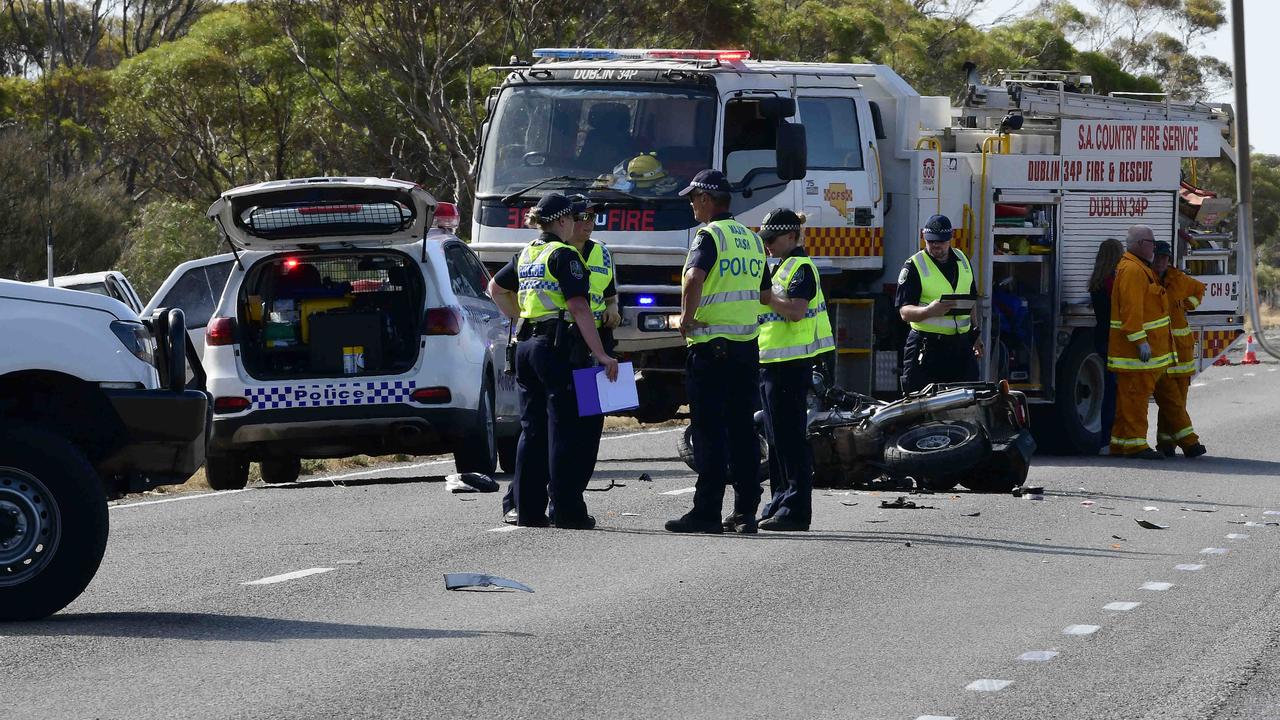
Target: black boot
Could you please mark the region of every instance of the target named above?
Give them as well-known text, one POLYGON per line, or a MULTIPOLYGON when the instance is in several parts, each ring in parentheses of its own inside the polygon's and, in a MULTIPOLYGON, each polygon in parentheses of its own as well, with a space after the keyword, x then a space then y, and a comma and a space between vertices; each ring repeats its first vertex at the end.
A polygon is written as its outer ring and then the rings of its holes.
POLYGON ((721 534, 725 531, 719 518, 704 519, 696 517, 689 513, 677 519, 667 521, 664 527, 669 532, 678 533, 721 534))

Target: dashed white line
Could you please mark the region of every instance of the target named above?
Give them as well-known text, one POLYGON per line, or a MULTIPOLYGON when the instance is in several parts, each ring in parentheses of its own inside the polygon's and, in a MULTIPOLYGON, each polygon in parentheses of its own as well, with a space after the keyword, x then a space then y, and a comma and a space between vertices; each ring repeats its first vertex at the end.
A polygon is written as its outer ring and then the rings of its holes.
POLYGON ((978 692, 996 692, 1005 688, 1012 684, 1013 681, 1000 679, 978 679, 967 685, 965 689, 978 692))
POLYGON ((1205 548, 1200 551, 1200 554, 1215 555, 1223 555, 1228 553, 1230 549, 1226 548, 1210 547, 1209 548, 1205 548))
POLYGON ((241 584, 246 586, 257 585, 264 585, 280 583, 313 575, 324 573, 334 570, 336 568, 317 567, 281 574, 243 583, 241 584))
POLYGON ((1068 635, 1080 636, 1094 634, 1101 626, 1084 624, 1075 624, 1067 626, 1063 631, 1063 634, 1068 635))
POLYGON ((1103 607, 1103 610, 1125 612, 1135 609, 1142 603, 1138 602, 1129 602, 1120 601, 1109 603, 1103 607))
POLYGON ((956 720, 956 718, 952 716, 923 715, 918 717, 914 720, 956 720))
POLYGON ((680 495, 692 493, 696 492, 696 488, 692 487, 677 489, 663 492, 660 494, 667 495, 680 495))
POLYGON ((1229 533, 1224 537, 1231 540, 1244 540, 1249 538, 1251 536, 1249 534, 1237 533, 1229 533))
POLYGON ((1176 570, 1189 572, 1202 570, 1206 565, 1201 564, 1179 564, 1174 566, 1176 570))
POLYGON ((1153 581, 1144 583, 1140 588, 1141 590, 1154 591, 1166 591, 1173 587, 1173 583, 1165 582, 1157 582, 1153 581))
POLYGON ((1047 650, 1033 650, 1022 653, 1017 660, 1028 662, 1046 662, 1051 660, 1059 654, 1059 651, 1047 650))
POLYGON ((1204 387, 1208 384, 1207 383, 1200 382, 1196 383, 1192 383, 1190 387, 1204 387))
POLYGON ((1264 515, 1280 515, 1280 511, 1272 510, 1268 510, 1263 512, 1264 515))
POLYGON ((1251 372, 1244 373, 1244 376, 1247 377, 1251 377, 1256 375, 1257 374, 1252 372, 1251 372))
POLYGON ((145 501, 110 505, 108 509, 120 509, 169 503, 180 501, 193 500, 244 492, 248 489, 236 489, 234 490, 216 491, 212 492, 187 494, 180 496, 156 500, 145 501))
POLYGON ((683 427, 670 428, 617 435, 606 435, 602 436, 602 440, 614 440, 668 433, 672 432, 683 431, 683 427))
POLYGON ((494 528, 487 530, 489 532, 510 532, 522 529, 522 526, 508 524, 500 527, 494 528))

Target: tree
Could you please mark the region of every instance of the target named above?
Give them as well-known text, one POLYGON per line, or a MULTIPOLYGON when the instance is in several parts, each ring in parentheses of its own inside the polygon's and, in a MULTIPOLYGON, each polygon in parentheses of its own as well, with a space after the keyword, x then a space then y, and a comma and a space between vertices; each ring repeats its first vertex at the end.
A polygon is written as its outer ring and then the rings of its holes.
POLYGON ((145 205, 129 230, 125 240, 126 250, 120 259, 119 266, 143 298, 153 295, 175 267, 185 261, 217 254, 222 251, 220 236, 212 222, 205 215, 205 205, 199 202, 164 199, 145 205))

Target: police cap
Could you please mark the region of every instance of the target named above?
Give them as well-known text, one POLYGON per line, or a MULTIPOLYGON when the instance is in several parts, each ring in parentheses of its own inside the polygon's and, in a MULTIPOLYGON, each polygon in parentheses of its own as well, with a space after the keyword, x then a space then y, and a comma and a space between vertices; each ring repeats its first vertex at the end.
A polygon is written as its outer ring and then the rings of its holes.
POLYGON ((953 232, 952 224, 948 217, 939 213, 930 217, 925 224, 924 231, 924 240, 932 242, 943 242, 951 240, 953 232))
POLYGON ((788 208, 779 208, 772 211, 764 218, 759 233, 761 240, 767 242, 780 235, 799 231, 804 221, 800 215, 788 208))
POLYGON ((721 171, 712 169, 706 169, 697 173, 688 186, 679 192, 679 196, 685 196, 692 192, 697 191, 729 194, 732 189, 729 182, 721 171))
POLYGON ((1170 243, 1166 241, 1157 241, 1154 245, 1154 255, 1157 256, 1163 255, 1172 258, 1172 248, 1170 243))
POLYGON ((570 200, 560 193, 551 193, 542 197, 530 213, 539 223, 551 223, 571 212, 573 208, 570 200))

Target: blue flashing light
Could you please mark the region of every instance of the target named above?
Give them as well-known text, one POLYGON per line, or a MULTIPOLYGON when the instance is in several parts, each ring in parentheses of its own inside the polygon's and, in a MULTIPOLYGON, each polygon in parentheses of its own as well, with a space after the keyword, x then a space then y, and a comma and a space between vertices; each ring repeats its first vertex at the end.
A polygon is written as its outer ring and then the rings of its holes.
POLYGON ((646 295, 642 295, 637 297, 637 301, 638 305, 645 306, 650 306, 654 305, 656 301, 654 296, 646 295))
POLYGON ((643 51, 600 48, 538 48, 532 52, 533 57, 543 59, 572 60, 606 60, 624 58, 638 58, 643 56, 643 51))

